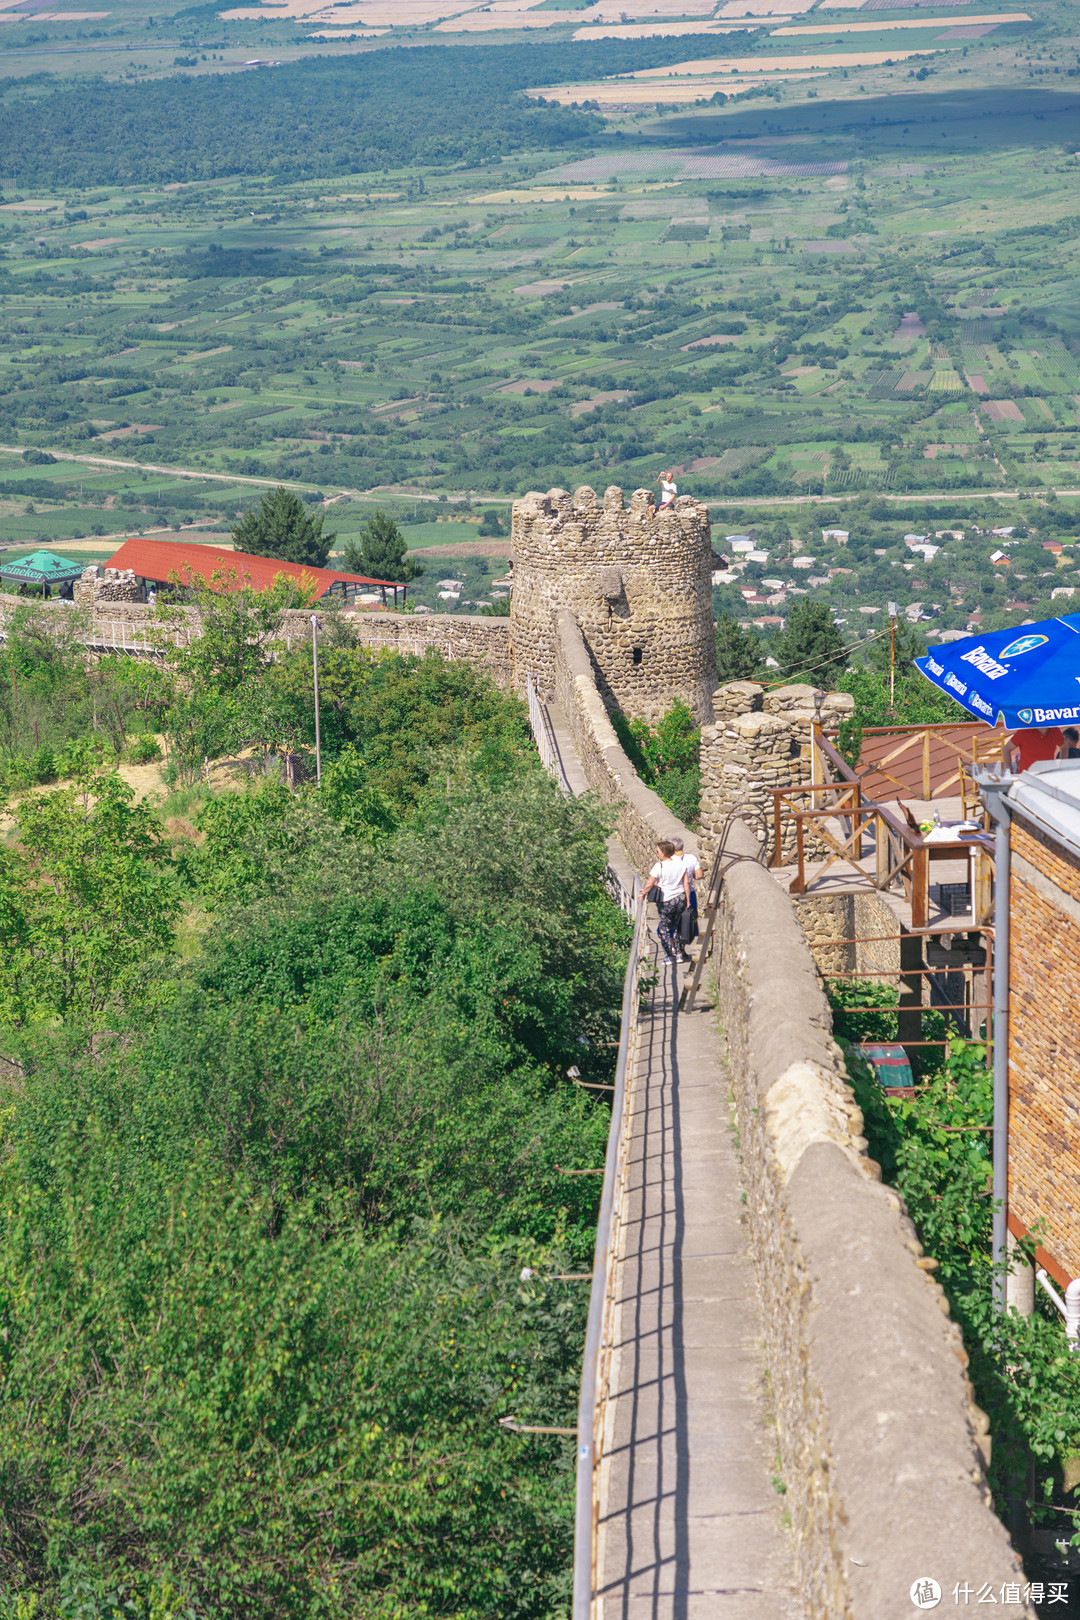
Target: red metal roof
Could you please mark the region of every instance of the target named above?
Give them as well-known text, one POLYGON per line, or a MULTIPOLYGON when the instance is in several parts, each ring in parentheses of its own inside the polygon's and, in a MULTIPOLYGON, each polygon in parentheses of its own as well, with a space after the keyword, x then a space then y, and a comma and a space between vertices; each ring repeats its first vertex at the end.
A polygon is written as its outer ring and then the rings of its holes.
POLYGON ((310 581, 321 599, 334 583, 404 589, 402 585, 343 572, 304 566, 203 544, 131 538, 125 541, 109 560, 107 567, 133 571, 138 578, 166 585, 175 575, 183 585, 198 579, 210 585, 215 572, 233 573, 237 578, 225 588, 232 590, 247 588, 268 590, 279 575, 284 574, 296 581, 310 581))

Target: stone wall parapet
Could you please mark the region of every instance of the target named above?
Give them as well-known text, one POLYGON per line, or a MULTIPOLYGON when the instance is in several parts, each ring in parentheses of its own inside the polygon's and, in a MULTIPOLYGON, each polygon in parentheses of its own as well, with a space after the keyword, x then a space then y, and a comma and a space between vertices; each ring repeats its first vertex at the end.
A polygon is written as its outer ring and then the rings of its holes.
MULTIPOLYGON (((713 695, 714 723, 701 729, 701 805, 699 821, 703 854, 710 859, 731 813, 755 820, 764 842, 772 838, 774 790, 794 787, 812 780, 813 725, 816 719, 833 725, 853 711, 854 701, 848 694, 827 692, 800 683, 769 689, 752 682, 731 682, 719 687, 713 695)), ((804 824, 804 849, 809 856, 821 856, 827 847, 809 821, 804 824)), ((795 856, 795 825, 787 818, 783 827, 782 852, 785 862, 795 856)), ((808 794, 799 804, 810 809, 813 800, 808 794)))
MULTIPOLYGON (((747 1192, 747 1215, 759 1270, 771 1391, 806 1620, 899 1620, 914 1612, 909 1592, 917 1577, 932 1575, 947 1594, 976 1567, 998 1595, 1006 1582, 1024 1587, 1022 1568, 992 1505, 983 1465, 989 1453, 988 1420, 974 1404, 963 1341, 898 1193, 880 1183, 880 1169, 867 1158, 861 1113, 849 1086, 814 962, 788 896, 756 861, 757 844, 748 826, 735 822, 725 847, 742 857, 728 871, 723 894, 716 956, 718 1011, 731 1071, 747 1192)), ((1020 1601, 1009 1612, 1035 1615, 1020 1601)), ((840 919, 822 915, 823 930, 840 919)))
MULTIPOLYGON (((356 643, 366 649, 419 656, 431 649, 452 660, 463 659, 481 666, 498 684, 508 688, 515 682, 509 619, 480 616, 472 617, 443 614, 419 615, 316 608, 284 611, 281 628, 285 644, 310 643, 313 611, 325 629, 332 615, 347 628, 356 643)), ((102 579, 88 569, 74 591, 74 603, 52 599, 36 605, 55 622, 57 627, 97 645, 135 652, 159 642, 170 644, 198 635, 201 627, 199 608, 178 602, 151 606, 133 597, 128 588, 131 582, 118 575, 117 580, 102 579)), ((32 600, 0 592, 0 625, 18 608, 34 604, 32 600)))
POLYGON ((677 819, 655 792, 644 785, 619 742, 599 692, 589 652, 575 615, 566 608, 555 615, 555 697, 567 720, 588 783, 604 802, 616 807, 619 836, 638 873, 644 875, 654 865, 656 843, 674 834, 681 836, 688 851, 697 849, 697 836, 677 819))

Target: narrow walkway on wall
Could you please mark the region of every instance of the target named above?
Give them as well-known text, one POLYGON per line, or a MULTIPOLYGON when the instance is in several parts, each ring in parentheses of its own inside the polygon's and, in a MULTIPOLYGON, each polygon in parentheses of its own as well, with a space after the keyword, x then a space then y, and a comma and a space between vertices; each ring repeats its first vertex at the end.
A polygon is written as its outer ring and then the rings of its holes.
MULTIPOLYGON (((544 705, 554 740, 558 767, 571 792, 579 796, 589 791, 589 785, 565 715, 561 707, 553 702, 544 705)), ((631 893, 634 873, 633 865, 617 835, 607 840, 609 864, 619 878, 628 894, 631 893)))
MULTIPOLYGON (((596 1620, 798 1620, 801 1610, 794 1582, 794 1545, 784 1526, 776 1448, 768 1420, 762 1328, 732 1128, 729 1089, 711 995, 700 993, 693 1013, 678 1013, 681 972, 668 966, 651 939, 653 987, 642 1010, 638 1060, 629 1081, 631 1130, 621 1242, 616 1258, 616 1311, 600 1476, 596 1620)), ((576 794, 589 790, 564 714, 550 703, 545 707, 564 779, 576 794)), ((608 844, 612 864, 629 887, 633 865, 615 838, 608 844)))
POLYGON ((631 1100, 632 1127, 627 1192, 629 1217, 617 1261, 617 1315, 604 1448, 598 1569, 598 1620, 785 1620, 800 1613, 793 1577, 793 1549, 783 1523, 774 1441, 768 1426, 761 1324, 730 1119, 730 1105, 713 1008, 707 995, 690 1014, 678 1014, 676 976, 654 945, 658 978, 646 1008, 631 1100))
POLYGON ((576 796, 588 792, 588 783, 574 743, 566 717, 561 707, 553 702, 544 705, 555 741, 559 766, 570 789, 576 796))

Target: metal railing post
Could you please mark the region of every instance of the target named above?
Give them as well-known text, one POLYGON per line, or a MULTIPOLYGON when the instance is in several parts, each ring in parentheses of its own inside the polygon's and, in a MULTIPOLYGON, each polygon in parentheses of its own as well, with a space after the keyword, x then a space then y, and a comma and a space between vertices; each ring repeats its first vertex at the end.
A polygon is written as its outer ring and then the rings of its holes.
POLYGON ((572 1620, 592 1620, 597 1571, 598 1473, 601 1460, 604 1387, 607 1355, 610 1351, 610 1324, 615 1246, 616 1194, 623 1169, 632 1056, 636 1047, 641 949, 645 916, 644 898, 636 895, 635 929, 624 982, 619 1045, 594 1257, 578 1410, 572 1620))
POLYGON ((796 828, 796 863, 797 869, 796 876, 789 888, 789 892, 802 894, 805 889, 804 854, 804 833, 802 812, 795 812, 796 828))

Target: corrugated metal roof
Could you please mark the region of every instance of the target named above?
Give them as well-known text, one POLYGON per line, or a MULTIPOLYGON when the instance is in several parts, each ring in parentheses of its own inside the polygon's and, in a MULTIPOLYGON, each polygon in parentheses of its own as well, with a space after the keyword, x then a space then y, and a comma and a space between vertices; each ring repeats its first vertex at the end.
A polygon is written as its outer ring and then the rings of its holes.
POLYGON ((249 588, 259 590, 269 589, 282 573, 295 580, 312 582, 319 597, 325 596, 333 584, 396 588, 394 583, 343 572, 304 566, 203 544, 131 538, 125 541, 109 560, 107 567, 133 571, 138 578, 167 584, 175 574, 183 585, 198 579, 210 584, 215 573, 233 573, 237 578, 225 588, 231 590, 249 588))

